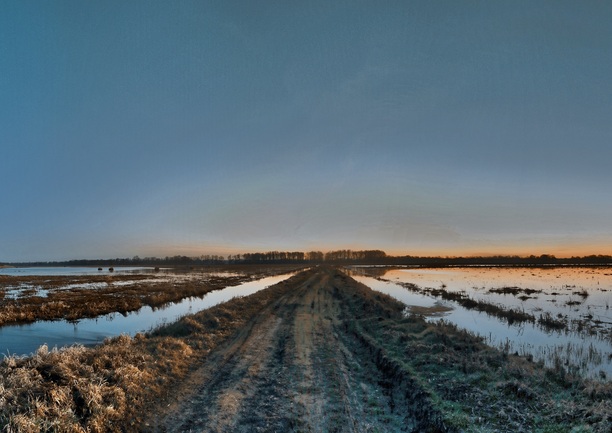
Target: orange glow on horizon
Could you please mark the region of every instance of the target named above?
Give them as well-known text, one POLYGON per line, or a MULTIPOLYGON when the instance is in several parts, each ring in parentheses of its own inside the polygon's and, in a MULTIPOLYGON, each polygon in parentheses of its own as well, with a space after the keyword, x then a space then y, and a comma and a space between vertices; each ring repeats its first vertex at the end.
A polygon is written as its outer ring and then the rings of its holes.
POLYGON ((539 256, 546 254, 561 258, 580 257, 594 255, 612 255, 612 246, 557 246, 555 247, 540 247, 536 248, 518 247, 497 247, 487 248, 477 247, 473 248, 429 249, 415 249, 410 251, 402 250, 390 250, 386 251, 388 255, 395 256, 403 256, 407 255, 416 256, 445 257, 479 257, 502 256, 516 256, 520 257, 539 256))
POLYGON ((311 245, 290 247, 282 246, 276 247, 264 246, 251 248, 225 245, 182 245, 176 244, 171 246, 165 245, 148 246, 140 255, 158 257, 181 255, 192 257, 198 257, 202 255, 222 255, 226 257, 229 255, 273 251, 299 251, 303 252, 316 251, 326 252, 340 250, 381 250, 390 256, 450 257, 479 257, 502 256, 517 256, 521 257, 538 256, 546 254, 561 258, 581 257, 592 255, 612 255, 612 245, 558 245, 525 247, 513 246, 479 247, 429 248, 425 247, 417 248, 386 248, 381 245, 342 245, 334 246, 328 245, 317 247, 311 245))

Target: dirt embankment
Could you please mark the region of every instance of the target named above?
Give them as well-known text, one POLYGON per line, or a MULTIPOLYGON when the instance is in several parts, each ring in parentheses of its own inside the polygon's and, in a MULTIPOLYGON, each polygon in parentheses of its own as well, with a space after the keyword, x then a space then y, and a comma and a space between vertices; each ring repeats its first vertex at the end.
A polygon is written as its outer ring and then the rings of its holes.
POLYGON ((0 364, 0 427, 9 426, 9 431, 238 432, 454 432, 465 431, 516 432, 611 431, 612 391, 610 384, 587 382, 552 372, 519 357, 508 356, 484 345, 480 340, 447 324, 430 324, 418 316, 404 317, 403 304, 367 288, 335 269, 317 267, 248 297, 237 299, 183 319, 147 336, 119 337, 94 350, 81 348, 49 353, 42 350, 31 359, 10 359, 0 364))

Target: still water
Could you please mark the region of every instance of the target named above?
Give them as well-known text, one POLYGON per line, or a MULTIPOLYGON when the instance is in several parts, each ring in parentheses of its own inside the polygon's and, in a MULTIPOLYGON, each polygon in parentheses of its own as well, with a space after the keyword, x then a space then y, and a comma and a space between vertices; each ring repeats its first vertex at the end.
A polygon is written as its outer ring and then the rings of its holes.
MULTIPOLYGON (((0 275, 17 276, 60 276, 95 275, 109 274, 109 267, 103 267, 102 270, 98 270, 98 267, 25 267, 23 268, 0 268, 0 275)), ((150 267, 114 267, 114 273, 139 273, 154 272, 154 268, 150 267)))
MULTIPOLYGON (((242 284, 211 292, 200 298, 188 298, 163 308, 153 309, 149 307, 143 307, 139 311, 125 315, 114 313, 93 319, 84 319, 75 324, 64 321, 42 321, 31 324, 0 327, 0 350, 2 355, 28 355, 37 350, 41 345, 46 344, 51 348, 67 346, 75 344, 92 345, 101 343, 105 338, 122 334, 134 335, 139 332, 145 332, 160 325, 173 322, 187 314, 191 314, 229 300, 235 297, 247 296, 290 277, 295 273, 289 273, 247 282, 242 284)), ((67 275, 63 273, 57 275, 67 275)))
POLYGON ((446 320, 483 337, 487 343, 511 352, 534 357, 549 366, 561 366, 579 371, 585 376, 610 379, 612 374, 612 268, 531 268, 467 267, 469 268, 375 270, 376 278, 353 269, 353 277, 372 288, 392 296, 409 306, 432 307, 441 305, 450 309, 440 317, 432 317, 428 320, 446 320), (473 299, 531 314, 537 318, 547 314, 568 324, 567 329, 559 330, 545 329, 537 323, 524 322, 510 325, 506 321, 479 311, 467 309, 452 301, 444 301, 420 289, 443 289, 449 292, 459 292, 473 299), (408 283, 416 285, 417 290, 411 290, 401 285, 408 283))

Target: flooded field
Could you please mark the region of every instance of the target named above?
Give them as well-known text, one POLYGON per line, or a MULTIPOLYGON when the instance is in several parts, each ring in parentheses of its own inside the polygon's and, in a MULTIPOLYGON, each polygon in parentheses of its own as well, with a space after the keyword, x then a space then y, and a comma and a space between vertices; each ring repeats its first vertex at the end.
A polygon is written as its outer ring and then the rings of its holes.
POLYGON ((155 272, 155 268, 151 267, 120 267, 112 268, 111 272, 108 267, 104 268, 96 267, 79 267, 59 266, 57 267, 14 267, 0 268, 0 275, 13 276, 63 276, 86 275, 97 275, 110 272, 123 273, 148 273, 155 272))
POLYGON ((598 267, 505 268, 497 267, 478 267, 433 269, 407 268, 367 268, 355 267, 350 269, 353 277, 374 289, 390 295, 406 304, 409 312, 426 315, 431 320, 446 320, 481 336, 490 344, 510 353, 517 353, 543 362, 548 366, 578 372, 586 376, 609 380, 612 374, 612 268, 598 267))
MULTIPOLYGON (((45 344, 50 348, 68 346, 74 344, 92 345, 101 343, 104 339, 122 334, 134 335, 139 332, 145 332, 164 324, 173 322, 186 315, 194 313, 240 296, 247 296, 290 277, 293 272, 267 276, 267 272, 250 275, 245 272, 225 270, 178 272, 170 269, 157 272, 152 268, 117 268, 111 279, 94 280, 101 273, 110 274, 107 270, 101 272, 94 268, 12 268, 3 270, 7 278, 1 280, 0 291, 4 295, 1 303, 5 306, 20 308, 19 302, 46 300, 51 296, 86 294, 99 298, 110 292, 129 292, 146 286, 148 290, 179 292, 183 288, 197 286, 202 288, 202 294, 188 296, 173 302, 165 302, 158 306, 143 305, 133 311, 116 311, 99 315, 92 318, 85 317, 67 320, 34 320, 29 323, 11 324, 0 327, 0 355, 29 355, 45 344)), ((37 305, 44 312, 45 304, 37 305)), ((51 300, 47 305, 60 302, 51 300)))

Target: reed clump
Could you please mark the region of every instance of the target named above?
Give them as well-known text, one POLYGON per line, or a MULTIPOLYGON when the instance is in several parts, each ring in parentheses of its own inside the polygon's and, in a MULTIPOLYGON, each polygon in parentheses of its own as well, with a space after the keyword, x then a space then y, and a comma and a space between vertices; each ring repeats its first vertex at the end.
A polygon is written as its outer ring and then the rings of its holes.
POLYGON ((433 296, 443 298, 441 299, 453 301, 467 309, 473 309, 502 319, 506 321, 510 324, 526 322, 535 323, 535 317, 528 313, 515 309, 507 309, 502 306, 497 305, 480 300, 475 300, 464 294, 459 292, 448 291, 442 288, 438 289, 425 289, 425 291, 433 296))
POLYGON ((526 295, 529 295, 537 293, 542 293, 542 290, 516 287, 512 287, 508 287, 492 288, 488 290, 489 293, 500 294, 510 294, 514 296, 518 296, 522 293, 526 295))
POLYGON ((9 431, 29 433, 45 431, 88 432, 138 431, 143 422, 142 416, 150 402, 164 397, 171 386, 187 374, 196 352, 190 345, 179 339, 170 337, 150 339, 140 335, 134 338, 124 335, 107 341, 96 349, 77 346, 60 350, 48 350, 47 346, 42 346, 33 356, 25 358, 11 357, 0 363, 0 426, 9 431))
POLYGON ((567 321, 560 317, 555 319, 549 312, 544 312, 546 313, 541 314, 538 320, 538 324, 547 329, 552 330, 566 330, 568 325, 567 321))
POLYGON ((105 342, 101 347, 93 349, 77 346, 61 350, 51 350, 42 345, 32 357, 8 357, 0 365, 0 386, 3 390, 0 406, 0 419, 6 430, 24 432, 57 431, 92 432, 119 431, 129 418, 137 419, 137 411, 141 409, 144 395, 156 390, 155 360, 138 344, 138 340, 124 335, 105 342))

